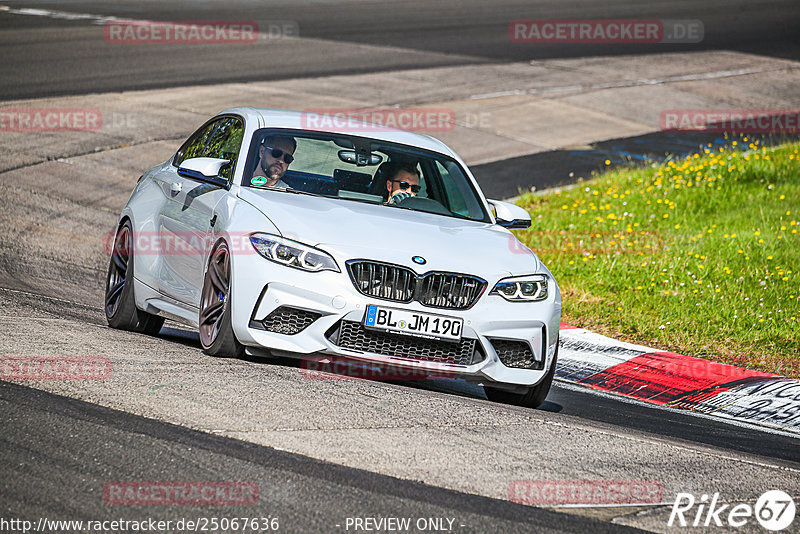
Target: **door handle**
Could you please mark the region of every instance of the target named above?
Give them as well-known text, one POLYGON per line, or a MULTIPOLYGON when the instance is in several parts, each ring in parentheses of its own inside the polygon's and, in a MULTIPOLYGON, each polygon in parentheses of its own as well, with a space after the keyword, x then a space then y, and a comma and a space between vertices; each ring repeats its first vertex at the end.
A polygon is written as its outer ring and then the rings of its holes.
POLYGON ((217 215, 215 212, 213 216, 210 220, 210 226, 213 228, 215 226, 217 219, 217 215))
POLYGON ((178 182, 173 182, 170 187, 170 192, 174 195, 175 195, 181 192, 182 188, 182 183, 178 182))

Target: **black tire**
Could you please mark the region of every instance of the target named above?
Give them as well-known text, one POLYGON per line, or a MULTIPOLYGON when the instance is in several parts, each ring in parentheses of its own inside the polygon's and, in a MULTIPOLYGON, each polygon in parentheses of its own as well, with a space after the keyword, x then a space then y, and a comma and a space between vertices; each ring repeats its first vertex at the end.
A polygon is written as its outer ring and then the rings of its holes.
POLYGON ((484 390, 488 399, 494 402, 516 405, 531 408, 538 408, 545 400, 551 387, 555 372, 558 354, 558 340, 551 368, 540 383, 527 389, 525 393, 516 393, 501 389, 489 386, 484 386, 484 390))
POLYGON ((231 306, 230 291, 231 269, 229 248, 224 241, 220 241, 212 252, 206 272, 201 297, 199 316, 199 332, 202 347, 207 354, 217 357, 229 357, 238 358, 244 354, 244 348, 236 338, 231 325, 231 306))
POLYGON ((140 310, 136 307, 133 286, 134 266, 133 233, 130 221, 126 221, 117 231, 115 236, 106 280, 105 297, 105 313, 108 324, 113 328, 154 335, 159 332, 164 322, 164 318, 140 310))

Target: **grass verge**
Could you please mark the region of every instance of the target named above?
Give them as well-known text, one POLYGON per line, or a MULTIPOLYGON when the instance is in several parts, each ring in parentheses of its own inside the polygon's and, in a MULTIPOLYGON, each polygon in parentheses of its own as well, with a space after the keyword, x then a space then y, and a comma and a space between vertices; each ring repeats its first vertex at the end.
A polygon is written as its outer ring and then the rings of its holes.
POLYGON ((614 169, 570 189, 538 195, 524 193, 517 202, 532 214, 532 228, 516 234, 544 260, 560 284, 563 300, 563 321, 612 336, 666 350, 800 378, 800 278, 800 221, 800 142, 767 147, 745 139, 725 149, 705 149, 705 153, 648 167, 614 169))

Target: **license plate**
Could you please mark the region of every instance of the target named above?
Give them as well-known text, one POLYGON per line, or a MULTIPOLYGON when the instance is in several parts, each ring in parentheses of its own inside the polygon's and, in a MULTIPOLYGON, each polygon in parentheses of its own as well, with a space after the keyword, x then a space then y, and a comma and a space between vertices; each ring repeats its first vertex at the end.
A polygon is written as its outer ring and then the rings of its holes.
POLYGON ((368 305, 364 323, 365 327, 384 331, 413 336, 451 341, 460 341, 463 327, 463 319, 438 315, 372 305, 368 305))

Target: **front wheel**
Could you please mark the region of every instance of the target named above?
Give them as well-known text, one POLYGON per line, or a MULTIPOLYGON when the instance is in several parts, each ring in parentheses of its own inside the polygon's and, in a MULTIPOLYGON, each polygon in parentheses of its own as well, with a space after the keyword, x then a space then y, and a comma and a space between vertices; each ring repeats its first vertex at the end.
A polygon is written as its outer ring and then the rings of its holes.
POLYGON ((232 329, 231 320, 232 307, 230 295, 231 265, 229 248, 225 242, 221 241, 212 253, 208 268, 205 275, 201 298, 199 317, 199 332, 202 348, 210 355, 220 357, 241 357, 244 352, 244 347, 238 342, 232 329))
POLYGON ((164 318, 140 310, 136 307, 133 286, 134 266, 133 233, 130 221, 126 221, 117 231, 114 242, 106 280, 105 297, 105 313, 109 327, 154 335, 159 332, 164 322, 164 318))
POLYGON ((488 399, 494 402, 498 402, 506 404, 511 404, 531 408, 538 408, 545 400, 551 387, 555 372, 558 354, 558 342, 556 342, 556 349, 550 369, 541 382, 534 386, 527 388, 527 391, 523 393, 516 393, 501 389, 489 386, 484 386, 484 390, 488 399))

